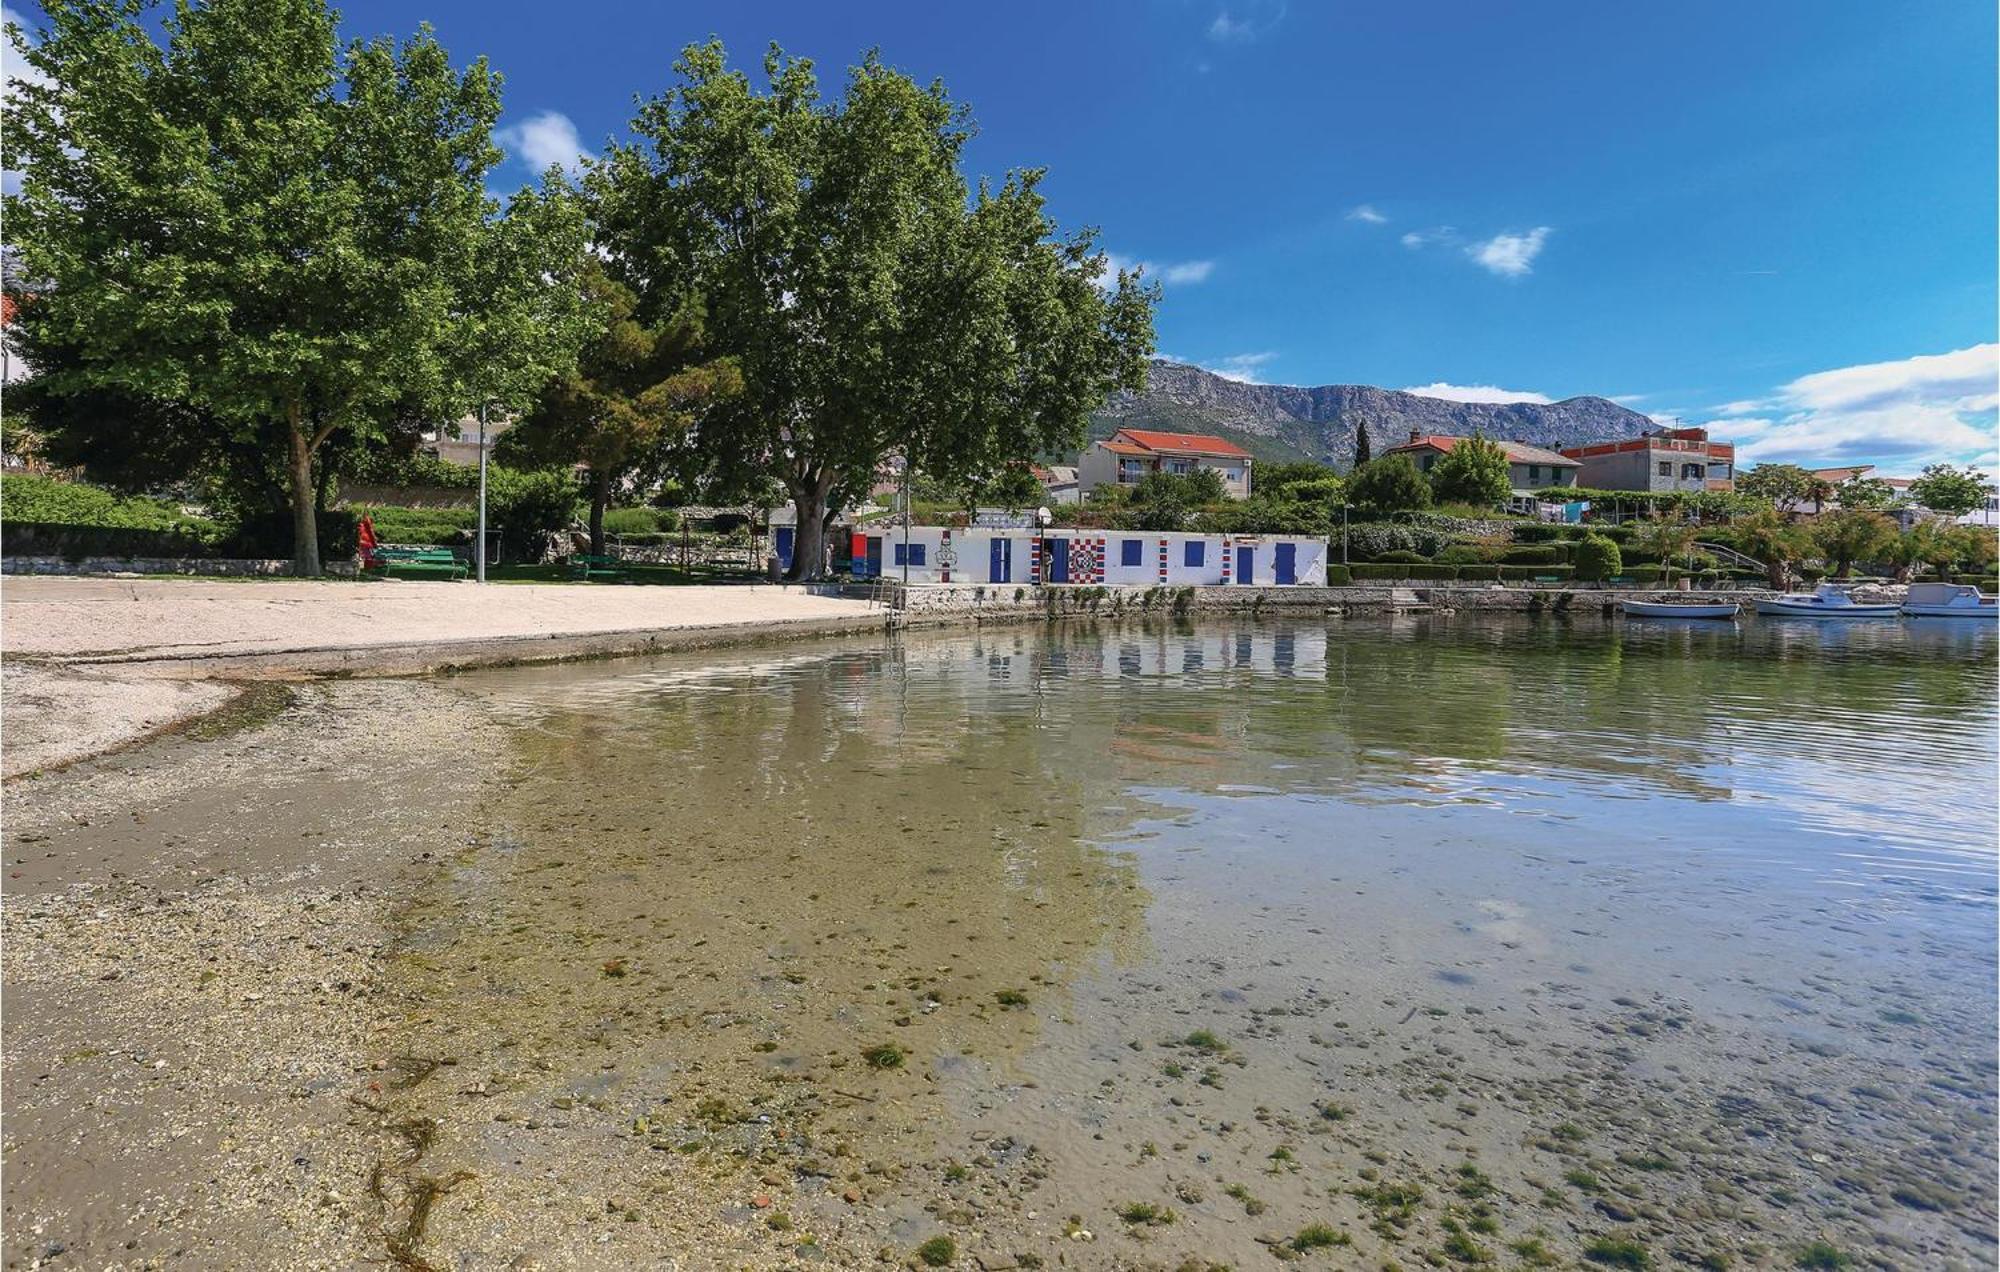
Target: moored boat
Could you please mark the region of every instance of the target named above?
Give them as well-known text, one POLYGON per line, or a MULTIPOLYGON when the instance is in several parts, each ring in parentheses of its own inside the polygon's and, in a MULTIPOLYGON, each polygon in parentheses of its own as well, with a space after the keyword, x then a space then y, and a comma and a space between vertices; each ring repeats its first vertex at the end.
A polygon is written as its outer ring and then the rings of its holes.
POLYGON ((1992 620, 2000 616, 2000 597, 1983 595, 1973 586, 1947 583, 1917 583, 1910 585, 1901 612, 1912 617, 1992 620))
POLYGON ((1741 606, 1734 602, 1655 602, 1620 600, 1620 610, 1629 617, 1718 620, 1734 619, 1737 615, 1741 606))
POLYGON ((1775 598, 1761 598, 1756 601, 1756 613, 1765 616, 1835 619, 1892 618, 1899 614, 1899 606, 1894 603, 1863 603, 1855 601, 1846 589, 1830 583, 1822 583, 1812 593, 1788 593, 1775 598))

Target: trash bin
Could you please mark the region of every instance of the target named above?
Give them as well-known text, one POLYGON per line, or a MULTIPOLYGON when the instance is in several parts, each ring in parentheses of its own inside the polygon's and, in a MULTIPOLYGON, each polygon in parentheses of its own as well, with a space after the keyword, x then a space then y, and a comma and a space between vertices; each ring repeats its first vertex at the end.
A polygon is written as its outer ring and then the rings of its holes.
POLYGON ((766 556, 766 572, 768 580, 775 583, 782 580, 782 567, 780 559, 776 554, 766 556))

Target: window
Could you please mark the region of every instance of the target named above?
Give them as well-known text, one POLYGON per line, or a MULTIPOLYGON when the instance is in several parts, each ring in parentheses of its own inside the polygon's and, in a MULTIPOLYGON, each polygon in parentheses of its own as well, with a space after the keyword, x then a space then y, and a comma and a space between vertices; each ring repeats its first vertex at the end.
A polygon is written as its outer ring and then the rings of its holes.
POLYGON ((1143 541, 1138 539, 1127 539, 1122 541, 1121 548, 1121 566, 1137 566, 1142 564, 1143 541))
POLYGON ((1531 464, 1527 466, 1527 482, 1531 486, 1537 483, 1541 480, 1541 470, 1539 465, 1535 464, 1531 464))
POLYGON ((1658 475, 1662 477, 1672 477, 1673 466, 1671 461, 1660 461, 1658 464, 1658 475))
POLYGON ((1682 465, 1681 475, 1684 480, 1701 480, 1704 476, 1704 465, 1691 463, 1682 465))
POLYGON ((1175 474, 1189 474, 1195 469, 1191 461, 1183 460, 1170 461, 1169 471, 1175 474))
POLYGON ((922 567, 926 561, 926 545, 919 542, 912 542, 906 545, 901 541, 896 541, 893 545, 893 557, 892 564, 899 566, 908 565, 922 567), (908 551, 906 561, 905 550, 906 546, 908 551))
POLYGON ((1203 565, 1205 560, 1205 543, 1200 540, 1190 540, 1185 543, 1184 554, 1184 564, 1189 567, 1199 567, 1203 565))

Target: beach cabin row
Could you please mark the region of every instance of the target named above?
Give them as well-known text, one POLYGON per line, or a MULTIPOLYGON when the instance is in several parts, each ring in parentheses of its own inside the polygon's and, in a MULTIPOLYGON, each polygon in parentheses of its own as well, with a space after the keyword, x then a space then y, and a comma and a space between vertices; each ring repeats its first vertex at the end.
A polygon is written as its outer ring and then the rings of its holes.
MULTIPOLYGON (((851 575, 915 583, 1020 584, 1131 586, 1259 586, 1326 585, 1329 546, 1324 538, 1275 535, 1236 535, 1078 530, 1055 531, 899 526, 851 533, 851 575)), ((788 567, 791 545, 790 527, 774 527, 774 551, 788 567)))

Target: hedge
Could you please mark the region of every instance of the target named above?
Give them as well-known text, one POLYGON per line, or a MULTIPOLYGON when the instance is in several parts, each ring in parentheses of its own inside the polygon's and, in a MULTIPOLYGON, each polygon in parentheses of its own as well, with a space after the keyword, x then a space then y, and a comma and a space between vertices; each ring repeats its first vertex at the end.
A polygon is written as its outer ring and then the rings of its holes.
POLYGON ((100 526, 24 521, 9 518, 5 523, 4 552, 6 556, 57 556, 73 561, 88 557, 132 558, 137 557, 180 558, 210 556, 213 541, 177 531, 119 526, 100 526))
POLYGON ((1429 557, 1421 553, 1407 550, 1394 550, 1373 555, 1373 561, 1385 563, 1424 564, 1431 563, 1429 557))
POLYGON ((1570 580, 1574 574, 1574 567, 1554 564, 1538 565, 1524 565, 1504 564, 1498 567, 1499 577, 1503 580, 1532 581, 1538 578, 1555 578, 1566 581, 1570 580))
POLYGON ((172 502, 140 496, 123 496, 101 487, 26 473, 0 479, 0 518, 11 524, 18 523, 167 532, 194 539, 213 538, 218 532, 211 519, 184 514, 172 502))
POLYGON ((1502 565, 1553 565, 1559 563, 1559 550, 1554 546, 1548 545, 1512 547, 1503 552, 1498 559, 1502 565))
POLYGON ((1346 586, 1352 584, 1353 576, 1349 566, 1338 564, 1330 564, 1328 568, 1328 586, 1346 586))
POLYGON ((1353 578, 1364 580, 1399 580, 1404 579, 1446 581, 1456 579, 1460 567, 1450 565, 1386 563, 1366 563, 1349 566, 1353 578))

